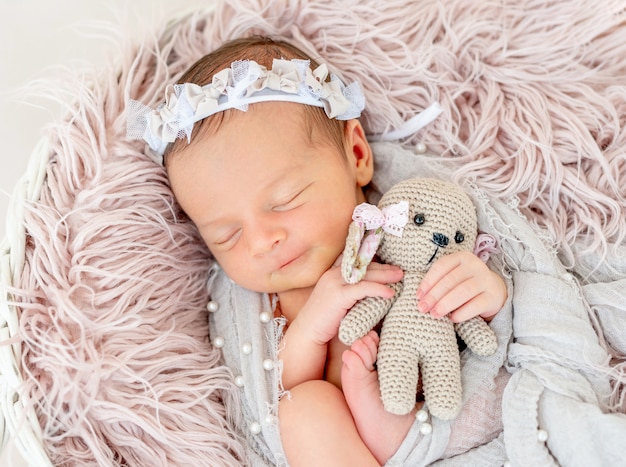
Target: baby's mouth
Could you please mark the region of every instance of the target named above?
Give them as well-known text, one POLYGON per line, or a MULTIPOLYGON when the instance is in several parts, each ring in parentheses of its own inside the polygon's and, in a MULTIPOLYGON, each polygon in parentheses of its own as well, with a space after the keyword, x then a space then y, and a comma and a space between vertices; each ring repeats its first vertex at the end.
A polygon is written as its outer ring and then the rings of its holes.
POLYGON ((304 254, 299 254, 288 260, 279 266, 279 270, 281 270, 289 266, 299 260, 303 255, 304 254))

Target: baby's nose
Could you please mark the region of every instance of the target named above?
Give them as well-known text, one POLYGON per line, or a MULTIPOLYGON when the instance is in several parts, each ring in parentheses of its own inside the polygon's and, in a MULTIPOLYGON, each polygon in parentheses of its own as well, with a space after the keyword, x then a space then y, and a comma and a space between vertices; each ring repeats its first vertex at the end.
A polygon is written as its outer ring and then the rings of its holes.
POLYGON ((279 245, 285 238, 285 230, 278 226, 272 225, 267 225, 265 226, 257 226, 257 228, 251 236, 252 237, 249 241, 249 245, 252 255, 262 255, 271 251, 279 245))
POLYGON ((436 232, 434 233, 433 234, 433 243, 440 247, 446 247, 449 243, 449 239, 447 235, 440 233, 436 232))

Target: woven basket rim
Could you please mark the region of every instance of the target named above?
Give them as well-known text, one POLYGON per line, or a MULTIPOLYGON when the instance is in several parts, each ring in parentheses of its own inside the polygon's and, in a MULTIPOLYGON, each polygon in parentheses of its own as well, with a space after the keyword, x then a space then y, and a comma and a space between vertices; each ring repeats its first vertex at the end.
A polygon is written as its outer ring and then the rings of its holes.
POLYGON ((5 234, 0 247, 0 341, 16 339, 13 344, 0 347, 0 449, 4 449, 9 442, 13 442, 22 456, 30 463, 40 466, 53 466, 44 449, 42 431, 33 408, 25 409, 24 400, 18 393, 23 380, 20 370, 21 356, 21 344, 19 340, 19 316, 17 307, 11 303, 10 289, 14 286, 24 267, 26 234, 23 219, 26 206, 37 202, 46 179, 46 170, 50 155, 48 140, 43 137, 32 151, 27 169, 16 185, 11 196, 7 213, 5 234))

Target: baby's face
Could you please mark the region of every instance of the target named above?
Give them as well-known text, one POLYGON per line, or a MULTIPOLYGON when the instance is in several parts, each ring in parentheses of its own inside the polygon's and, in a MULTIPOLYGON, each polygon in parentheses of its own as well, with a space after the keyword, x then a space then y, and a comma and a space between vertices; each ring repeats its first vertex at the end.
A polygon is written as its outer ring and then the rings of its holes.
POLYGON ((175 158, 168 170, 172 188, 178 201, 197 227, 213 255, 231 279, 243 287, 259 292, 276 293, 313 286, 342 252, 353 209, 363 198, 358 174, 359 168, 352 155, 344 156, 330 143, 321 147, 312 147, 307 136, 299 104, 285 103, 265 103, 250 107, 249 112, 238 114, 222 125, 218 132, 196 141, 175 158))

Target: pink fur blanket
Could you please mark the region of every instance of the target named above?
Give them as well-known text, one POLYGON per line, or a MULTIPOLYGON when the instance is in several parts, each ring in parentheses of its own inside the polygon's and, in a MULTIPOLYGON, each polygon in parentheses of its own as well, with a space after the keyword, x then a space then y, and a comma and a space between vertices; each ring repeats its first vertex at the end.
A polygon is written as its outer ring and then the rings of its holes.
POLYGON ((240 440, 230 431, 228 421, 237 413, 237 391, 208 342, 206 280, 210 259, 195 231, 176 206, 162 168, 145 156, 142 145, 125 137, 125 106, 129 97, 153 106, 162 100, 164 88, 198 58, 229 39, 254 33, 268 34, 291 40, 314 56, 324 59, 347 80, 362 82, 370 110, 362 118, 368 132, 374 135, 394 128, 436 100, 444 109, 443 115, 409 142, 424 142, 432 152, 454 161, 458 176, 469 177, 491 196, 518 200, 520 210, 551 239, 570 266, 589 250, 609 256, 612 244, 623 244, 626 234, 626 0, 560 2, 547 0, 495 1, 451 0, 378 1, 336 0, 219 0, 215 8, 175 19, 146 37, 141 44, 124 42, 115 66, 71 77, 53 93, 67 93, 67 119, 49 128, 51 158, 40 200, 26 212, 27 245, 25 267, 13 293, 20 309, 24 400, 37 411, 45 448, 54 465, 238 465, 244 453, 240 440))

